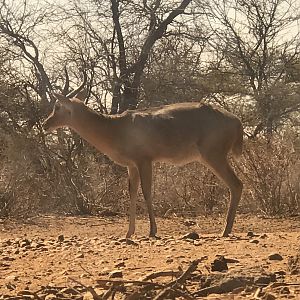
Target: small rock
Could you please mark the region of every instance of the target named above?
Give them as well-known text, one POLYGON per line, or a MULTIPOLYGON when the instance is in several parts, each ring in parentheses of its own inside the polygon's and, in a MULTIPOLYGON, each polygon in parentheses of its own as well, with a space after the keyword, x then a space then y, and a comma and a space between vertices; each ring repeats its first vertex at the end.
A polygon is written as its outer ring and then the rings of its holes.
POLYGON ((20 247, 22 248, 28 246, 30 246, 31 242, 31 241, 27 239, 23 239, 20 243, 20 247))
POLYGON ((166 263, 171 263, 175 260, 173 258, 167 258, 166 263))
POLYGON ((8 246, 12 245, 13 242, 9 239, 5 240, 2 242, 2 244, 4 247, 6 246, 8 246))
POLYGON ((284 277, 286 274, 286 272, 282 270, 278 270, 280 271, 276 271, 275 274, 276 276, 280 277, 284 277))
POLYGON ((268 256, 269 260, 274 260, 279 261, 283 260, 283 257, 278 253, 273 253, 268 256))
POLYGON ((58 243, 59 241, 60 243, 64 241, 64 235, 59 235, 57 239, 58 243))
POLYGON ((100 271, 98 275, 101 276, 106 275, 104 276, 109 275, 109 270, 111 270, 107 267, 103 268, 101 272, 100 271))
POLYGON ((81 253, 79 254, 74 258, 84 258, 84 254, 83 253, 81 253))
POLYGON ((46 252, 50 250, 46 247, 40 247, 42 248, 38 248, 40 252, 46 252))
POLYGON ((248 237, 254 237, 255 235, 253 231, 249 231, 247 234, 248 237))
POLYGON ((122 278, 123 276, 123 274, 121 270, 114 270, 109 273, 109 278, 122 278))
POLYGON ((194 232, 191 232, 183 236, 182 239, 189 240, 199 240, 200 238, 199 234, 197 232, 193 231, 194 232))
POLYGON ((43 243, 37 243, 35 247, 38 248, 46 247, 45 246, 45 244, 43 243))
POLYGON ((227 262, 224 256, 220 255, 211 263, 211 270, 214 271, 220 271, 218 272, 227 271, 228 269, 227 262))
POLYGON ((262 234, 258 237, 261 239, 264 239, 268 237, 267 234, 262 234))
POLYGON ((27 245, 23 247, 23 250, 28 250, 32 249, 32 246, 31 245, 27 245))
POLYGON ((10 264, 6 263, 4 263, 0 262, 0 266, 2 270, 8 270, 10 268, 10 264))
POLYGON ((13 261, 16 259, 14 258, 9 256, 6 256, 2 257, 2 260, 5 261, 13 261))
POLYGON ((194 240, 193 243, 195 246, 198 246, 202 245, 202 242, 198 240, 194 240))
POLYGON ((183 222, 184 225, 190 227, 196 225, 196 222, 193 220, 187 219, 186 218, 183 222))
POLYGON ((285 286, 281 288, 280 293, 283 294, 287 294, 285 295, 290 294, 290 291, 288 287, 286 286, 285 286))
POLYGON ((51 269, 47 269, 45 274, 48 275, 50 275, 54 273, 55 272, 51 269))
POLYGON ((260 243, 258 242, 260 241, 256 239, 252 239, 248 241, 251 243, 256 244, 260 243))
POLYGON ((123 261, 120 262, 115 264, 115 266, 116 268, 125 267, 125 262, 123 261))

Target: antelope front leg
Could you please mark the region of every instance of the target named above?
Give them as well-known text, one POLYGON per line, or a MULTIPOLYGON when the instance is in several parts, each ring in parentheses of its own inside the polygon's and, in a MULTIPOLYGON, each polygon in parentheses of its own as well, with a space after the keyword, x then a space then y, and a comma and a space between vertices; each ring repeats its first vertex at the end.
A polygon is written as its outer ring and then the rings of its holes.
POLYGON ((145 199, 148 211, 150 222, 150 232, 149 236, 151 237, 155 237, 157 232, 157 228, 152 202, 151 187, 152 189, 152 162, 150 161, 143 161, 139 166, 139 170, 141 182, 142 191, 145 199))
POLYGON ((129 226, 128 231, 125 238, 129 238, 134 234, 135 230, 136 210, 137 193, 138 189, 139 181, 139 173, 138 168, 130 166, 132 167, 128 167, 129 183, 130 206, 129 211, 129 226))

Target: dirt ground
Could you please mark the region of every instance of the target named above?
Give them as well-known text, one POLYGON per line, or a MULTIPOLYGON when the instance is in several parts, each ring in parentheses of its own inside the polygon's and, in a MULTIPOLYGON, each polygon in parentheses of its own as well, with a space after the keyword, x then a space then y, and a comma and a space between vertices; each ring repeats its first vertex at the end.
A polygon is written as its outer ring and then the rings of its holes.
POLYGON ((140 218, 137 222, 136 235, 130 240, 124 239, 127 227, 127 219, 121 218, 41 216, 23 220, 0 220, 0 299, 97 299, 95 294, 102 295, 99 299, 112 299, 115 292, 115 299, 290 299, 300 299, 300 236, 299 217, 287 219, 270 219, 239 215, 234 226, 234 235, 228 238, 220 238, 223 225, 223 217, 215 217, 191 219, 174 218, 157 220, 160 240, 147 238, 148 228, 148 219, 140 218), (167 285, 187 270, 194 260, 196 268, 180 286, 176 285, 172 291, 164 291, 167 285), (156 290, 146 292, 144 286, 137 283, 144 280, 157 283, 156 290), (112 292, 113 281, 119 280, 118 286, 124 286, 119 291, 112 292), (219 267, 212 262, 216 259, 221 261, 221 269, 212 271, 212 266, 219 267), (156 274, 155 279, 151 280, 145 277, 150 274, 156 274), (199 238, 194 235, 186 237, 191 232, 199 233, 199 238), (169 277, 165 275, 162 271, 168 271, 169 277))

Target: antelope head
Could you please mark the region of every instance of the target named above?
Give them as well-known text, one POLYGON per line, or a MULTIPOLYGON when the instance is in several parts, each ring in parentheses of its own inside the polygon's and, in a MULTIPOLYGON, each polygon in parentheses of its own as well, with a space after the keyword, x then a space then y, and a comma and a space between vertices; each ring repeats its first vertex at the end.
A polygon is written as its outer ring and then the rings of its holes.
POLYGON ((69 75, 66 67, 64 67, 66 80, 65 85, 63 89, 62 94, 56 93, 53 92, 53 96, 57 99, 52 112, 44 122, 43 125, 44 130, 48 132, 54 131, 56 129, 64 127, 71 127, 72 123, 72 115, 74 115, 74 111, 76 106, 78 105, 82 106, 84 99, 86 99, 88 95, 87 89, 84 88, 87 82, 87 76, 86 72, 83 72, 83 81, 80 86, 73 91, 68 93, 69 89, 69 75))
POLYGON ((54 95, 57 99, 54 106, 53 110, 46 120, 44 121, 43 126, 44 130, 48 132, 50 132, 56 129, 64 127, 69 127, 71 124, 72 115, 73 107, 73 100, 72 100, 65 96, 60 94, 54 93, 54 95))

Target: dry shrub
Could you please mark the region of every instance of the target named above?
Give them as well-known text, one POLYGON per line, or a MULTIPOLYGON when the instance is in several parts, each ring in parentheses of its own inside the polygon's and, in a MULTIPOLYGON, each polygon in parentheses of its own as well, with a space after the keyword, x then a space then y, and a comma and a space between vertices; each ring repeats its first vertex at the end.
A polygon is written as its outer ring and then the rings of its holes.
POLYGON ((60 198, 65 198, 69 193, 69 189, 64 185, 65 169, 61 166, 59 161, 53 160, 45 148, 33 137, 18 135, 10 136, 9 144, 5 151, 5 161, 2 170, 2 176, 5 176, 6 192, 10 197, 6 199, 2 199, 2 214, 17 215, 25 215, 31 212, 36 213, 46 211, 55 207, 60 198), (61 193, 59 198, 57 193, 61 193))
MULTIPOLYGON (((22 215, 49 212, 86 214, 100 214, 105 215, 126 214, 129 204, 127 174, 126 169, 117 166, 104 156, 86 144, 74 134, 62 133, 45 137, 41 135, 16 135, 2 136, 1 158, 3 162, 0 167, 0 215, 22 215)), ((264 140, 246 141, 243 155, 239 162, 235 163, 235 167, 244 183, 244 194, 239 208, 239 212, 262 212, 267 215, 290 214, 298 213, 300 208, 299 154, 294 153, 289 140, 276 138, 270 145, 264 140)), ((153 195, 156 214, 160 216, 194 216, 215 213, 225 213, 226 208, 229 197, 229 191, 210 170, 198 163, 191 163, 185 166, 178 167, 161 164, 155 164, 153 179, 153 195)), ((146 208, 140 189, 139 194, 138 212, 146 214, 146 208)))
POLYGON ((91 188, 89 195, 89 205, 91 213, 106 216, 125 213, 129 204, 129 196, 127 190, 128 187, 127 172, 126 168, 121 167, 113 163, 101 154, 95 154, 89 166, 89 183, 91 188))
POLYGON ((278 137, 269 142, 264 139, 249 141, 246 143, 243 156, 241 173, 243 174, 245 186, 244 197, 254 212, 258 210, 267 215, 272 216, 285 213, 294 214, 299 212, 300 204, 300 190, 299 179, 300 175, 299 168, 299 155, 295 153, 291 145, 291 141, 278 137))
POLYGON ((11 135, 2 154, 4 158, 0 171, 0 215, 4 216, 11 215, 24 215, 49 212, 88 214, 107 211, 116 212, 120 211, 119 202, 124 195, 124 180, 120 180, 120 171, 115 171, 115 167, 101 156, 95 156, 89 147, 83 148, 80 144, 76 146, 76 141, 73 137, 53 142, 49 145, 37 136, 11 135))
MULTIPOLYGON (((241 202, 239 206, 239 211, 243 213, 262 213, 269 216, 288 214, 291 215, 300 213, 300 166, 299 153, 294 152, 291 139, 287 136, 283 137, 275 137, 270 144, 265 139, 249 140, 245 141, 244 151, 242 156, 238 161, 232 160, 232 164, 238 175, 244 183, 244 190, 241 202)), ((229 196, 228 188, 209 170, 205 167, 197 163, 192 163, 188 165, 180 167, 174 167, 161 164, 157 166, 154 177, 154 198, 157 212, 161 215, 175 214, 184 216, 189 215, 195 216, 200 214, 223 213, 225 212, 229 196)))
POLYGON ((180 167, 170 166, 163 164, 158 164, 155 169, 154 178, 154 198, 157 212, 161 215, 193 216, 205 214, 210 214, 215 211, 222 211, 226 205, 226 201, 225 199, 228 195, 228 191, 226 188, 211 171, 199 163, 192 163, 180 167))

